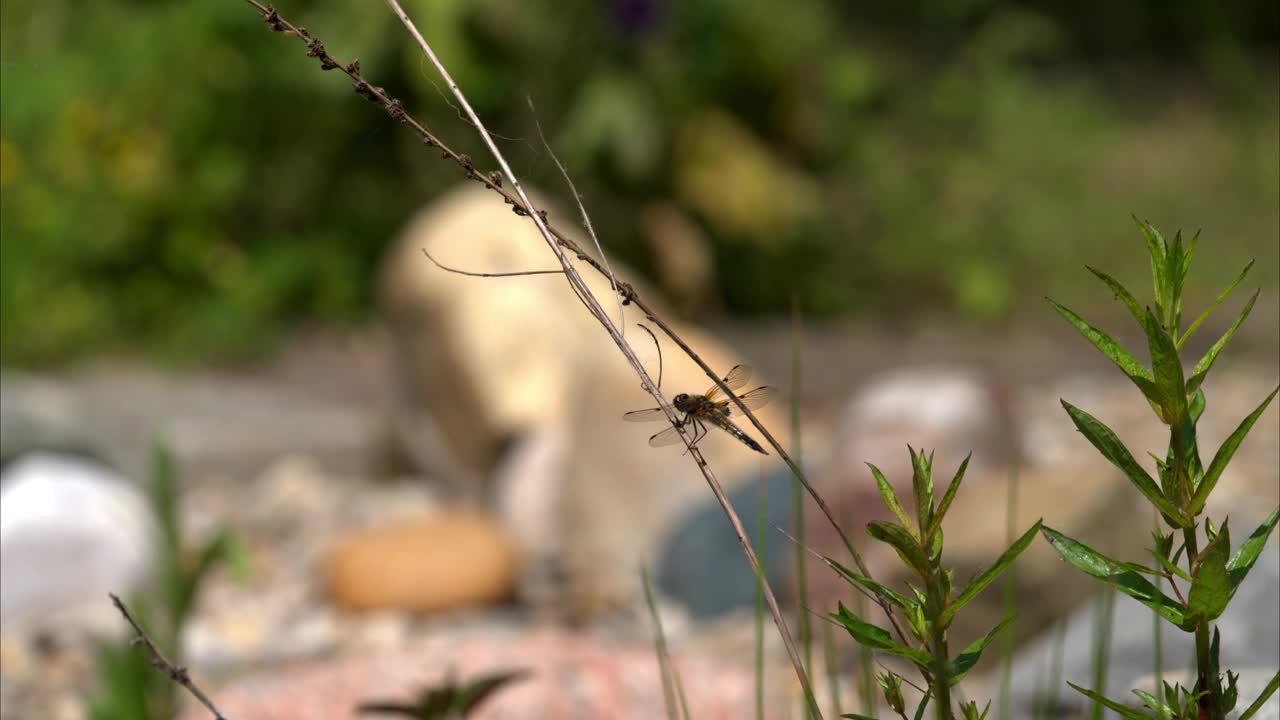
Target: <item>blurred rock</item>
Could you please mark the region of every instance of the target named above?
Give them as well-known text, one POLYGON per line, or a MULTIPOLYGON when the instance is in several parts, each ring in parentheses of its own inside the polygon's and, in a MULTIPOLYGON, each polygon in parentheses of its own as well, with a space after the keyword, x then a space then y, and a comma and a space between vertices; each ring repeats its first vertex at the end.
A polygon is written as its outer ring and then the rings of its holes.
POLYGON ((985 469, 1003 464, 1015 451, 1005 408, 1001 404, 996 385, 974 370, 958 367, 939 366, 895 369, 872 378, 853 395, 834 433, 833 452, 826 472, 876 492, 866 463, 875 464, 901 493, 910 492, 911 468, 907 446, 937 453, 936 477, 952 471, 971 450, 974 456, 968 468, 978 476, 985 476, 985 469))
MULTIPOLYGON (((422 248, 446 266, 477 272, 509 272, 554 268, 557 263, 530 222, 510 212, 500 199, 475 187, 448 194, 413 222, 385 262, 380 297, 394 337, 404 390, 399 434, 409 445, 446 448, 472 475, 461 480, 498 486, 466 489, 467 494, 493 497, 526 554, 523 565, 538 577, 523 580, 521 586, 578 616, 641 602, 637 562, 654 563, 667 530, 708 494, 705 481, 679 447, 651 449, 646 440, 663 425, 623 423, 622 413, 655 405, 619 351, 561 278, 554 275, 481 279, 444 272, 423 257, 422 248), (435 437, 420 437, 422 415, 430 415, 435 437)), ((723 433, 715 432, 699 444, 722 482, 746 482, 762 458, 723 433)), ((693 363, 663 343, 663 388, 669 393, 702 391, 713 383, 693 363)), ((703 332, 676 328, 717 372, 726 372, 741 360, 703 332)), ((659 362, 653 340, 635 325, 644 319, 632 308, 626 312, 625 335, 656 380, 659 362)), ((583 276, 609 313, 616 316, 618 306, 608 280, 583 265, 583 276)), ((765 408, 761 418, 786 443, 779 408, 765 408)), ((616 262, 613 267, 624 281, 633 280, 616 262)), ((655 295, 638 284, 637 288, 650 303, 655 295)), ((551 209, 553 223, 567 217, 551 209)))
POLYGON ((718 297, 713 254, 706 236, 689 216, 673 203, 662 202, 649 205, 642 213, 641 222, 644 239, 650 251, 661 288, 682 316, 687 317, 713 308, 718 297))
POLYGON ((507 598, 515 585, 516 551, 505 531, 491 518, 474 512, 453 510, 413 520, 408 520, 338 537, 326 561, 325 575, 331 600, 340 608, 350 610, 397 609, 432 612, 492 604, 507 598))
POLYGON ((154 520, 143 494, 120 475, 103 466, 81 458, 34 452, 11 463, 0 477, 0 626, 30 632, 42 628, 114 629, 119 619, 106 597, 109 591, 124 595, 139 587, 149 573, 156 529, 154 520))
MULTIPOLYGON (((658 587, 665 595, 684 604, 696 619, 705 621, 745 608, 753 608, 756 600, 756 577, 721 506, 709 495, 684 516, 667 537, 656 575, 658 587)), ((746 527, 769 582, 781 599, 795 595, 786 584, 796 547, 781 531, 792 533, 792 473, 782 465, 773 469, 767 476, 765 530, 763 540, 756 537, 761 499, 760 478, 739 484, 729 495, 730 501, 746 527)))
MULTIPOLYGON (((1275 591, 1280 584, 1280 545, 1274 537, 1216 625, 1221 633, 1221 661, 1223 669, 1268 668, 1263 685, 1280 663, 1280 598, 1275 591)), ((1112 697, 1130 697, 1129 688, 1138 687, 1151 692, 1154 622, 1151 610, 1119 592, 1115 597, 1106 687, 1112 697)), ((1089 701, 1065 686, 1067 680, 1086 687, 1093 687, 1092 655, 1096 605, 1092 603, 1075 611, 1066 621, 1061 668, 1064 683, 1057 696, 1078 715, 1089 701)), ((1011 684, 1015 715, 1029 716, 1038 676, 1049 667, 1054 650, 1054 631, 1047 631, 1013 656, 1011 684)), ((1194 636, 1162 623, 1163 666, 1168 680, 1194 656, 1194 636)), ((1255 698, 1261 686, 1244 689, 1242 681, 1239 709, 1245 708, 1255 698)), ((1260 517, 1248 522, 1232 522, 1242 536, 1255 527, 1260 517)), ((1087 580, 1079 571, 1059 565, 1059 572, 1077 575, 1079 580, 1087 580)), ((1080 538, 1089 542, 1089 535, 1080 538)))

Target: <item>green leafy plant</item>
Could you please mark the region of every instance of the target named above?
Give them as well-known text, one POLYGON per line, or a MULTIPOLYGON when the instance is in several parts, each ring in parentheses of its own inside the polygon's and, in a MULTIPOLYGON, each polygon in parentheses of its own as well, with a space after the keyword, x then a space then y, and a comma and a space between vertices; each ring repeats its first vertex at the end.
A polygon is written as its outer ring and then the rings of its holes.
MULTIPOLYGON (((1206 468, 1201 461, 1196 427, 1207 406, 1202 384, 1221 352, 1251 311, 1259 293, 1253 294, 1230 326, 1186 372, 1181 355, 1189 338, 1244 279, 1252 265, 1251 261, 1205 311, 1182 331, 1182 293, 1199 235, 1185 244, 1180 231, 1170 243, 1152 224, 1138 221, 1150 254, 1155 299, 1154 308, 1141 306, 1127 289, 1106 273, 1088 268, 1125 306, 1146 334, 1152 368, 1148 369, 1116 341, 1067 308, 1049 299, 1050 304, 1133 382, 1171 433, 1164 458, 1153 455, 1158 471, 1155 478, 1144 469, 1109 427, 1065 400, 1061 403, 1077 428, 1104 457, 1118 468, 1159 513, 1169 532, 1157 527, 1153 533, 1152 567, 1115 560, 1049 527, 1043 528, 1044 537, 1067 562, 1150 607, 1161 618, 1195 637, 1197 677, 1193 690, 1164 685, 1162 698, 1134 690, 1150 712, 1135 711, 1094 691, 1072 686, 1097 702, 1130 718, 1203 718, 1221 720, 1237 704, 1236 676, 1228 671, 1224 680, 1219 661, 1219 634, 1212 624, 1224 611, 1261 552, 1280 515, 1278 506, 1233 554, 1227 519, 1217 526, 1203 514, 1208 499, 1242 441, 1280 389, 1271 391, 1223 442, 1206 468), (1148 578, 1167 581, 1178 597, 1171 598, 1148 578), (1178 587, 1179 581, 1190 586, 1186 595, 1178 587)), ((1275 688, 1271 686, 1254 705, 1259 706, 1275 688)))
POLYGON ((408 703, 397 701, 374 701, 358 706, 358 713, 365 714, 397 715, 422 720, 462 720, 477 708, 483 701, 508 684, 525 678, 529 674, 523 670, 491 672, 461 684, 451 677, 440 684, 424 688, 415 701, 408 703))
MULTIPOLYGON (((827 556, 824 560, 858 591, 871 594, 890 605, 889 619, 897 635, 866 621, 841 604, 831 617, 848 631, 856 642, 866 648, 900 657, 914 663, 928 687, 914 717, 921 718, 932 699, 937 720, 952 720, 956 717, 950 690, 972 670, 989 644, 1014 621, 1011 615, 953 658, 949 653, 947 631, 961 609, 1000 576, 1029 545, 1042 525, 1038 522, 1017 538, 990 568, 978 574, 957 592, 954 586, 954 571, 942 568, 943 535, 942 522, 957 494, 969 462, 968 456, 961 464, 940 500, 935 506, 932 457, 909 447, 913 470, 914 522, 901 504, 892 485, 875 465, 869 465, 884 502, 897 520, 870 522, 866 531, 872 537, 891 546, 924 587, 909 582, 910 597, 851 570, 827 556), (898 614, 906 623, 905 633, 898 624, 898 614)), ((906 710, 901 685, 904 679, 889 670, 878 678, 887 704, 904 719, 906 710)), ((960 705, 961 716, 969 720, 985 719, 990 704, 981 710, 973 700, 960 705)), ((846 714, 845 718, 862 718, 866 715, 846 714)))
MULTIPOLYGON (((155 550, 158 583, 153 595, 131 597, 129 607, 158 649, 177 666, 182 666, 181 631, 188 621, 200 588, 210 572, 221 562, 230 560, 241 576, 247 573, 247 564, 234 536, 225 528, 195 552, 191 552, 183 539, 179 510, 180 488, 172 455, 165 446, 158 444, 153 451, 148 498, 160 529, 155 550)), ((93 720, 158 720, 176 716, 179 685, 153 667, 147 653, 134 642, 101 643, 96 652, 98 695, 90 702, 90 715, 93 720)))

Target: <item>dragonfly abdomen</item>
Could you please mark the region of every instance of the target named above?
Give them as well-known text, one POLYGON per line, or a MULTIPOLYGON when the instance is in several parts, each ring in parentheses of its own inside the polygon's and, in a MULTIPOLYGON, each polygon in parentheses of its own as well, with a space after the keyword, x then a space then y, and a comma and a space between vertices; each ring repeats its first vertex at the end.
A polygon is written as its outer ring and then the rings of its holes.
POLYGON ((730 421, 720 412, 712 412, 708 418, 711 422, 743 443, 753 450, 762 454, 768 454, 760 444, 730 421))

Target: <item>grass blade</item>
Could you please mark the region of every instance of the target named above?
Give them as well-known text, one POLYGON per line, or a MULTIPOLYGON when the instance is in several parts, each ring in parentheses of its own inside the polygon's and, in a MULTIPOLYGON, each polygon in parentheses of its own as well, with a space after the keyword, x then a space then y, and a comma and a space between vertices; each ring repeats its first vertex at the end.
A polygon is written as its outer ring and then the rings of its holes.
POLYGON ((687 702, 677 670, 671 660, 647 569, 641 565, 641 574, 646 603, 653 623, 655 650, 658 660, 667 717, 671 720, 690 720, 687 702), (679 706, 675 703, 678 695, 679 706))
MULTIPOLYGON (((1011 666, 1014 649, 1014 633, 1008 633, 1002 638, 1000 664, 999 717, 1003 720, 1010 720, 1011 712, 1011 666)), ((1006 543, 1011 546, 1015 539, 1018 502, 1018 486, 1019 476, 1017 464, 1011 468, 1006 496, 1006 543)), ((1004 577, 1002 604, 1002 614, 1006 616, 1013 615, 1016 596, 1016 576, 1017 564, 1012 564, 1004 577)))
MULTIPOLYGON (((763 579, 757 574, 754 615, 755 647, 755 694, 756 720, 764 720, 764 683, 765 679, 764 660, 764 596, 763 579)), ((765 537, 767 530, 767 477, 762 461, 759 488, 759 505, 757 522, 756 545, 761 566, 764 567, 767 561, 765 557, 766 546, 765 537)))
POLYGON ((1240 720, 1248 720, 1254 716, 1264 706, 1267 701, 1280 687, 1280 672, 1279 670, 1258 697, 1240 716, 1240 720))
MULTIPOLYGON (((792 371, 789 409, 792 440, 791 458, 798 464, 802 464, 802 446, 800 421, 801 371, 801 331, 799 306, 797 296, 792 296, 792 371)), ((792 508, 795 539, 797 597, 801 608, 808 608, 807 563, 808 558, 803 507, 803 487, 797 479, 792 480, 792 508)), ((809 612, 800 612, 798 620, 798 632, 805 669, 813 677, 812 627, 809 612)), ((813 718, 812 712, 807 707, 805 718, 813 718)))
MULTIPOLYGON (((1107 670, 1109 663, 1114 601, 1114 591, 1108 586, 1103 586, 1098 598, 1095 615, 1092 658, 1094 685, 1098 693, 1105 694, 1107 670)), ((1096 701, 1090 713, 1091 720, 1103 720, 1103 706, 1096 701)))

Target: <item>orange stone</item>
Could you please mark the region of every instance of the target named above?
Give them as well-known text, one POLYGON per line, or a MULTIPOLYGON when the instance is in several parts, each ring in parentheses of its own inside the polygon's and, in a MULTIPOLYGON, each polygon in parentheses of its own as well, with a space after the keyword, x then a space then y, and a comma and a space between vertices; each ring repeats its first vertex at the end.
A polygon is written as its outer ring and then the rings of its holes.
POLYGON ((327 590, 334 605, 346 610, 396 609, 423 612, 434 612, 488 605, 507 599, 514 589, 518 551, 504 530, 492 517, 473 511, 447 510, 432 515, 349 534, 337 540, 325 560, 327 590))

